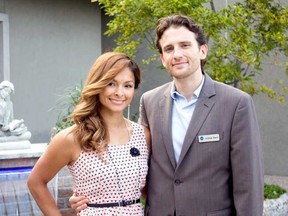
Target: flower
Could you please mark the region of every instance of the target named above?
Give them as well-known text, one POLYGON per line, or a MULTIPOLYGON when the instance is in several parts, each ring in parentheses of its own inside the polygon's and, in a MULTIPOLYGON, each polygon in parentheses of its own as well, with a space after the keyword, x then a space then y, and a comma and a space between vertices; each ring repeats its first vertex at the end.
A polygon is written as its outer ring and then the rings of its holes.
POLYGON ((140 152, 137 148, 133 147, 130 149, 130 155, 131 153, 132 157, 135 157, 140 155, 140 152))

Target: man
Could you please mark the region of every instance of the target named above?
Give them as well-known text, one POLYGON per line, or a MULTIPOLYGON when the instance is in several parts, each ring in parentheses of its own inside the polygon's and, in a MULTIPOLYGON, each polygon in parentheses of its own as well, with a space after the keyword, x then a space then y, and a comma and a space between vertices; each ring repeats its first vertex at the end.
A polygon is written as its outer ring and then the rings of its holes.
POLYGON ((253 101, 249 95, 239 90, 219 82, 214 81, 204 72, 203 68, 208 49, 205 37, 200 27, 189 17, 178 15, 174 15, 160 19, 156 31, 156 45, 160 53, 160 57, 163 65, 172 77, 173 81, 143 94, 140 103, 140 123, 150 129, 152 140, 152 148, 147 179, 147 196, 145 212, 145 216, 204 216, 208 215, 219 216, 263 216, 263 197, 264 181, 261 142, 253 101))
POLYGON ((153 216, 171 215, 184 216, 224 215, 262 216, 263 202, 263 169, 261 141, 252 99, 249 95, 235 88, 214 81, 202 71, 208 50, 204 34, 201 29, 193 20, 184 16, 174 15, 160 20, 156 30, 156 45, 159 51, 162 64, 173 78, 173 82, 169 83, 143 94, 140 105, 140 123, 150 128, 152 140, 152 150, 147 181, 148 195, 146 205, 146 215, 153 216))

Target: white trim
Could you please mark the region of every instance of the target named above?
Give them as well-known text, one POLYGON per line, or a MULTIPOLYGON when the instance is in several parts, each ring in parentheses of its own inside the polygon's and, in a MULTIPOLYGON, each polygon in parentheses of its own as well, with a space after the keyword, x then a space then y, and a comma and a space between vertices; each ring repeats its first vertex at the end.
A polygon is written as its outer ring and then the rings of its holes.
POLYGON ((3 78, 5 80, 10 80, 10 62, 9 37, 9 22, 8 15, 6 14, 0 13, 0 22, 3 22, 3 73, 4 71, 3 78))

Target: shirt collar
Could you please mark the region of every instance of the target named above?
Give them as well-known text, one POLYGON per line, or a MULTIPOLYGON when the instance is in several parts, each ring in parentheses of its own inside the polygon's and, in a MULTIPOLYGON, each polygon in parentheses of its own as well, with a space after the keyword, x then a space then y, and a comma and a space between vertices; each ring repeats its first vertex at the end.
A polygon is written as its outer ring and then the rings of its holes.
MULTIPOLYGON (((176 90, 174 81, 173 80, 171 91, 171 95, 172 99, 176 100, 179 96, 184 97, 176 90)), ((194 90, 193 97, 194 97, 198 98, 202 89, 204 83, 205 77, 206 76, 202 76, 202 80, 200 84, 195 91, 194 90)))

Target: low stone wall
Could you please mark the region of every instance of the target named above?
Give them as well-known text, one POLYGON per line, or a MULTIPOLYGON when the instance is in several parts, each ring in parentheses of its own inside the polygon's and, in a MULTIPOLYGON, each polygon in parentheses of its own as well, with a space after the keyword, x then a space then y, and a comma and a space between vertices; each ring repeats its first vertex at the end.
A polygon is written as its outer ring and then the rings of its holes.
POLYGON ((270 199, 264 200, 264 209, 263 216, 286 216, 288 215, 288 177, 286 176, 275 176, 265 175, 265 183, 277 185, 283 188, 287 191, 287 193, 284 194, 277 199, 270 199))
POLYGON ((65 216, 76 216, 76 215, 73 209, 71 209, 69 203, 69 199, 71 196, 73 192, 73 179, 70 173, 67 168, 68 167, 65 167, 59 172, 58 177, 58 198, 57 203, 58 207, 60 210, 62 215, 65 216))
POLYGON ((274 199, 264 200, 264 209, 263 216, 287 216, 288 214, 288 193, 286 193, 282 195, 277 199, 274 199))

